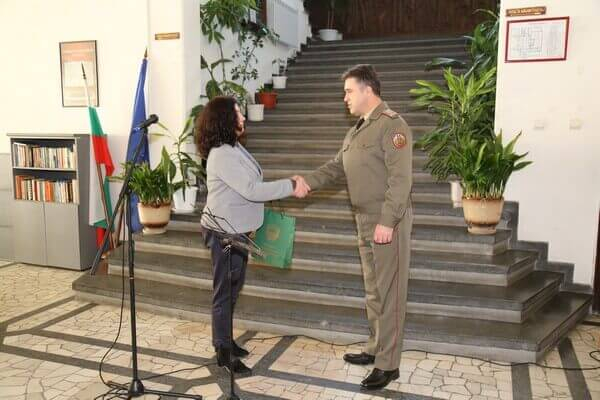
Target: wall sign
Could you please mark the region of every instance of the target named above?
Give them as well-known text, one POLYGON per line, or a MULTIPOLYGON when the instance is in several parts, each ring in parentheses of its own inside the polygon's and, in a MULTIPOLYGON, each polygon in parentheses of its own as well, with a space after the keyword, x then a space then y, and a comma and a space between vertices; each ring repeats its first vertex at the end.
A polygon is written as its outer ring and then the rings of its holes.
POLYGON ((180 37, 180 33, 178 32, 171 32, 169 33, 159 33, 155 34, 155 40, 172 40, 179 39, 180 37))
POLYGON ((506 9, 506 16, 509 17, 530 16, 537 15, 545 15, 547 10, 548 9, 544 6, 539 7, 534 7, 518 8, 506 9))
POLYGON ((82 63, 85 69, 91 105, 95 107, 99 107, 98 92, 98 83, 96 41, 78 41, 74 42, 59 42, 61 74, 61 81, 62 101, 63 107, 87 107, 87 100, 82 71, 82 63))
POLYGON ((566 60, 567 56, 567 51, 569 27, 569 17, 560 17, 556 18, 547 18, 507 21, 505 58, 505 62, 526 62, 557 61, 566 60))

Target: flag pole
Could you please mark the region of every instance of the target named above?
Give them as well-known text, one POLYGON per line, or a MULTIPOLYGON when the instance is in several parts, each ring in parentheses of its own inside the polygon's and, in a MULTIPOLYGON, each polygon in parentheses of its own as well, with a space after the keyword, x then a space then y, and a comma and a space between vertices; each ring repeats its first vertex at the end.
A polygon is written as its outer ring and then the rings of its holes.
MULTIPOLYGON (((115 232, 117 236, 116 242, 119 243, 119 232, 120 232, 122 228, 123 218, 123 213, 124 205, 123 203, 119 209, 119 210, 116 211, 120 213, 119 218, 119 220, 117 225, 118 229, 117 228, 115 232)), ((148 50, 146 47, 144 54, 144 60, 147 59, 148 54, 148 50)))
MULTIPOLYGON (((101 199, 105 217, 106 224, 109 220, 109 215, 106 202, 106 196, 102 173, 100 166, 97 162, 96 164, 96 168, 101 194, 101 199)), ((82 73, 83 76, 85 93, 88 107, 91 107, 91 100, 89 95, 87 79, 83 63, 81 63, 82 73)), ((114 243, 112 232, 109 232, 109 238, 110 250, 115 248, 114 243)))

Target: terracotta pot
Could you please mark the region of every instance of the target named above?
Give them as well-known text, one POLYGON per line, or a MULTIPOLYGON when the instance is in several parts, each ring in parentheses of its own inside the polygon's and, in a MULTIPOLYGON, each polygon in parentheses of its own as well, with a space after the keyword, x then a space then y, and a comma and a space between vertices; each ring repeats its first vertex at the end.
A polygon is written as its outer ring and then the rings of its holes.
POLYGON ((265 92, 261 93, 257 93, 258 103, 263 104, 265 109, 274 109, 276 105, 277 97, 277 93, 275 92, 265 92))
POLYGON ((166 232, 166 227, 170 220, 171 210, 171 203, 164 204, 160 206, 146 205, 138 202, 138 211, 141 224, 144 226, 143 233, 148 235, 161 234, 166 232))
POLYGON ((497 225, 500 221, 504 202, 504 198, 498 199, 471 199, 463 197, 462 204, 464 213, 464 217, 467 224, 469 233, 481 235, 488 235, 495 234, 497 225))

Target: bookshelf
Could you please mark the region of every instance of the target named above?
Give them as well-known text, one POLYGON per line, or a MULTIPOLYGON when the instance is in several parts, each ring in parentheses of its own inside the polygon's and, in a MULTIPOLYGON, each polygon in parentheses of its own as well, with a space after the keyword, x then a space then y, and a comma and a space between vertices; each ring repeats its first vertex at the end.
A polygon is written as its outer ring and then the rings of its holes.
POLYGON ((88 225, 89 207, 90 139, 89 135, 70 134, 7 134, 10 140, 11 158, 13 240, 14 260, 21 262, 80 270, 90 268, 96 249, 94 228, 88 225))

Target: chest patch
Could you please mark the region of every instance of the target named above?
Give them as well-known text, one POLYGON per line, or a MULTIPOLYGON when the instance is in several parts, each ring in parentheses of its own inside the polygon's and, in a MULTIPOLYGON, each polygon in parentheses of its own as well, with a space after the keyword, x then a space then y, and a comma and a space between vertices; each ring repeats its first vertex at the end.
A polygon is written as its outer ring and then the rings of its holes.
POLYGON ((392 139, 393 144, 396 149, 401 149, 405 146, 407 142, 406 137, 403 133, 399 132, 395 133, 392 139))

